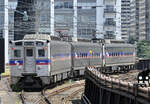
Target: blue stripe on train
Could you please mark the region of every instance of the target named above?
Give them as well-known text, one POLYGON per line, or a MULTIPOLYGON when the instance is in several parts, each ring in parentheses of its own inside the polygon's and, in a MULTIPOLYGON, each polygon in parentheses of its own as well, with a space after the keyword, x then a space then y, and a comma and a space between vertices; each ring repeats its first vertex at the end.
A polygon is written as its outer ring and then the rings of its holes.
MULTIPOLYGON (((20 63, 18 64, 23 64, 23 60, 11 60, 10 59, 9 64, 15 64, 20 63)), ((48 63, 52 62, 48 59, 49 60, 36 60, 36 64, 41 63, 48 63)))
POLYGON ((23 60, 10 60, 9 63, 10 65, 14 65, 18 63, 21 64, 23 64, 23 60))
POLYGON ((48 60, 36 60, 36 64, 45 63, 50 63, 51 62, 50 59, 46 59, 48 60))

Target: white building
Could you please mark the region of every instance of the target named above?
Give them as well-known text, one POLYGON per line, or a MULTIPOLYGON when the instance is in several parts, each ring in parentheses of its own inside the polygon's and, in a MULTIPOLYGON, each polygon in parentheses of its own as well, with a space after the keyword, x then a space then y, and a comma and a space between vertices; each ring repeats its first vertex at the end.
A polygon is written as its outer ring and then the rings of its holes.
POLYGON ((131 2, 130 1, 132 0, 121 0, 121 38, 125 40, 128 40, 130 33, 130 24, 131 14, 130 11, 131 13, 130 5, 131 7, 131 2))
POLYGON ((97 31, 97 35, 98 37, 100 36, 101 38, 110 39, 120 39, 120 32, 121 34, 120 25, 120 4, 119 0, 118 1, 116 0, 97 0, 96 16, 96 23, 97 23, 96 27, 97 31))
POLYGON ((75 37, 74 33, 77 33, 77 37, 80 38, 89 38, 87 39, 93 38, 93 35, 95 35, 95 33, 98 38, 117 39, 121 39, 121 25, 120 21, 121 13, 120 15, 121 8, 121 4, 120 0, 91 0, 67 0, 55 0, 55 30, 63 29, 68 30, 68 33, 74 35, 75 37), (75 28, 77 25, 77 31, 76 28, 75 28))

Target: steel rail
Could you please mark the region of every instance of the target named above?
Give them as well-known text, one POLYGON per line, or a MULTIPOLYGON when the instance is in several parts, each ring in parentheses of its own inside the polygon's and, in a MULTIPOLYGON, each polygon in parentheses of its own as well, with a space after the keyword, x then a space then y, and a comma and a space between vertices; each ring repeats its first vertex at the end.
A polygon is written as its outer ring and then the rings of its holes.
POLYGON ((67 102, 80 92, 84 90, 84 88, 81 88, 77 90, 72 93, 68 96, 64 98, 63 102, 65 103, 63 104, 67 104, 67 102))
POLYGON ((23 91, 19 94, 22 104, 27 104, 25 102, 24 91, 23 91))
POLYGON ((40 104, 38 103, 47 104, 51 104, 50 100, 48 99, 51 98, 53 96, 58 94, 59 93, 69 90, 69 89, 81 86, 84 86, 86 84, 83 82, 81 83, 79 85, 79 83, 67 86, 59 89, 51 92, 52 93, 48 93, 47 96, 45 93, 47 89, 48 88, 43 89, 42 93, 41 91, 42 99, 38 99, 34 104, 40 104))

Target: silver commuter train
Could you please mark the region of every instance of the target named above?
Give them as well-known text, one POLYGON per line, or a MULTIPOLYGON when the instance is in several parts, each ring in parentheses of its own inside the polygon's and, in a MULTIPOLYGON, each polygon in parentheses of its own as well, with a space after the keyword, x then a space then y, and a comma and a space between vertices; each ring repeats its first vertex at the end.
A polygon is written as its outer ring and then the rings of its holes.
POLYGON ((135 63, 135 46, 128 44, 120 44, 122 45, 114 44, 108 44, 96 43, 88 42, 90 43, 82 42, 69 42, 52 40, 50 36, 48 35, 26 35, 23 40, 21 40, 10 42, 10 60, 9 62, 11 70, 11 82, 12 84, 21 83, 25 84, 26 88, 30 88, 31 87, 35 88, 41 86, 39 87, 46 85, 69 78, 73 76, 79 76, 84 75, 84 70, 86 66, 93 66, 98 67, 102 70, 112 70, 117 68, 119 70, 131 69, 135 63))

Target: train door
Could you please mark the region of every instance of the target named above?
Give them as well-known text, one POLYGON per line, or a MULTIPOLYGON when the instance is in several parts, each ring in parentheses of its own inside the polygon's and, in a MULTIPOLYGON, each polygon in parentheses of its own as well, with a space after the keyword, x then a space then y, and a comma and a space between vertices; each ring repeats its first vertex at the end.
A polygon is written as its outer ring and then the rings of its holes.
POLYGON ((25 55, 24 53, 25 57, 24 55, 25 60, 24 58, 25 66, 25 72, 30 73, 35 73, 36 70, 35 65, 35 55, 34 48, 30 47, 31 48, 25 48, 25 53, 24 51, 25 55))

